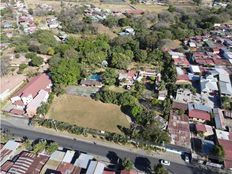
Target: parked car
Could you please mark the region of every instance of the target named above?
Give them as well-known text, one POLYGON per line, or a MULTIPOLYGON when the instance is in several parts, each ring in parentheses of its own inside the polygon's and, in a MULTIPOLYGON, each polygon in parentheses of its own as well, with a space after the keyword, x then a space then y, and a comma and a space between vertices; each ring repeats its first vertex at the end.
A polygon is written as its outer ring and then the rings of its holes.
POLYGON ((163 165, 170 166, 170 162, 166 160, 162 160, 161 158, 160 163, 163 165))

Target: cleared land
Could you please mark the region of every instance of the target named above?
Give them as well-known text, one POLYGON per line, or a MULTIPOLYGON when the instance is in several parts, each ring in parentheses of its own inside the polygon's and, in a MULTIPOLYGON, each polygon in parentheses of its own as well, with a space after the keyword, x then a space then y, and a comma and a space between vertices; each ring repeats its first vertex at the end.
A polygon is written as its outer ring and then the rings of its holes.
POLYGON ((113 132, 120 133, 120 131, 117 127, 117 125, 121 125, 127 127, 129 126, 129 122, 126 118, 126 115, 121 112, 119 106, 111 104, 105 104, 101 102, 93 100, 87 97, 69 95, 65 95, 55 98, 51 107, 48 114, 49 118, 71 123, 72 124, 76 124, 83 127, 87 127, 96 129, 101 130, 113 132))
MULTIPOLYGON (((130 9, 134 9, 127 3, 120 4, 106 3, 102 3, 98 0, 90 0, 86 1, 82 0, 76 0, 66 1, 64 0, 63 2, 65 5, 70 4, 74 5, 85 4, 92 4, 99 8, 106 9, 122 11, 130 9)), ((61 3, 60 0, 36 0, 38 1, 30 0, 25 0, 25 1, 28 6, 28 7, 33 9, 39 4, 46 4, 51 5, 54 9, 59 11, 62 8, 60 7, 61 3)), ((153 12, 158 13, 167 9, 169 7, 154 4, 150 5, 142 4, 137 4, 132 6, 137 9, 141 9, 148 12, 153 12)))

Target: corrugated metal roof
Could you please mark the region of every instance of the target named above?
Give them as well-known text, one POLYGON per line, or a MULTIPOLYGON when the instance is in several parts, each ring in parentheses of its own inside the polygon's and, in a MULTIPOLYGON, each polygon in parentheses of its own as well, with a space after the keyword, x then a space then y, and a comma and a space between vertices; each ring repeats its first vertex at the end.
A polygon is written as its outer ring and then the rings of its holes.
POLYGON ((61 162, 63 159, 65 155, 65 152, 60 151, 56 151, 52 153, 50 159, 50 160, 59 161, 61 162))
POLYGON ((100 162, 98 162, 95 170, 94 174, 102 174, 104 172, 105 164, 100 162))
POLYGON ((14 141, 14 140, 10 140, 4 145, 3 149, 7 149, 12 150, 12 151, 17 149, 18 148, 20 144, 14 141))
POLYGON ((62 161, 62 162, 71 163, 73 157, 75 153, 75 151, 68 150, 65 155, 62 161))
POLYGON ((97 162, 98 161, 91 161, 91 162, 86 173, 87 174, 94 174, 95 168, 96 170, 97 162))
POLYGON ((82 153, 81 153, 79 157, 75 162, 74 165, 77 166, 81 167, 82 168, 86 169, 89 163, 89 161, 93 159, 93 156, 91 155, 86 154, 82 153))

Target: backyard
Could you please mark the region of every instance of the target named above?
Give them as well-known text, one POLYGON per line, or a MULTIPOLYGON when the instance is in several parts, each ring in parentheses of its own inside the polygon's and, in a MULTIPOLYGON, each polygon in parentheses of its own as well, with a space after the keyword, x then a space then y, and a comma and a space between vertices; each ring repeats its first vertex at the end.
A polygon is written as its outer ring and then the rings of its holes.
POLYGON ((78 126, 91 128, 118 133, 121 131, 117 128, 117 125, 128 127, 129 123, 127 119, 125 114, 122 113, 119 106, 111 104, 106 104, 92 99, 88 97, 69 95, 66 94, 55 98, 52 104, 48 114, 49 118, 66 122, 73 124, 77 124, 78 126))

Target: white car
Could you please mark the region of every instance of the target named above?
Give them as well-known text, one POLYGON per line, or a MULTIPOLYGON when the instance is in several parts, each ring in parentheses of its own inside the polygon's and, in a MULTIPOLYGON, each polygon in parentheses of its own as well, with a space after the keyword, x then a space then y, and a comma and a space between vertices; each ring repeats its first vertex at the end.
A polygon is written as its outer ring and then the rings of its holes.
POLYGON ((160 163, 163 165, 170 166, 170 162, 166 160, 160 160, 160 163))

